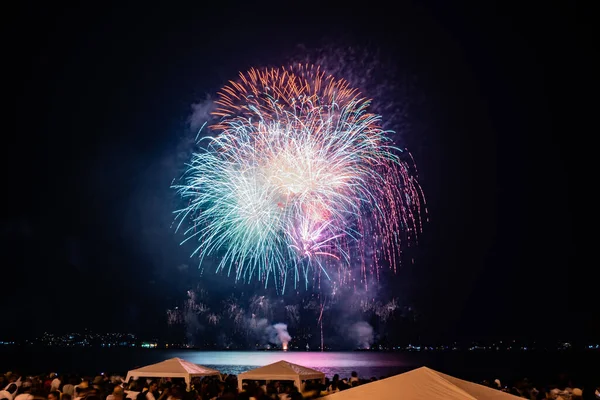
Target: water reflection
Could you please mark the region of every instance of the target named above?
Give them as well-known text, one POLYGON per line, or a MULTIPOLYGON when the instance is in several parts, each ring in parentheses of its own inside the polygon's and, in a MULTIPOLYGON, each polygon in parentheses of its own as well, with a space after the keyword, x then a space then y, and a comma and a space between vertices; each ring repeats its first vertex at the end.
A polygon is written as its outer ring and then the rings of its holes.
POLYGON ((369 377, 374 376, 391 375, 415 368, 406 358, 398 354, 394 354, 363 352, 251 352, 235 351, 220 352, 206 351, 172 351, 171 356, 182 358, 194 363, 217 369, 224 373, 237 374, 261 366, 284 360, 322 371, 328 376, 332 376, 337 373, 343 376, 349 375, 351 371, 357 371, 360 376, 369 377))

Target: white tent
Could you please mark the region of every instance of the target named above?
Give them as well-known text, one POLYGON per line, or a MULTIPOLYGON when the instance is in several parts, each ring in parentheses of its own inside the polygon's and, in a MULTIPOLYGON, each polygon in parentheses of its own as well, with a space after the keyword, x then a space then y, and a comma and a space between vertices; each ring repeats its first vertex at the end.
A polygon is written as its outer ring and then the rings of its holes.
POLYGON ((450 376, 425 367, 422 367, 411 371, 384 379, 341 391, 321 398, 326 400, 391 399, 414 400, 434 400, 438 399, 449 400, 515 400, 520 398, 510 394, 494 389, 450 376))
POLYGON ((161 362, 136 369, 128 371, 126 381, 127 383, 132 377, 137 378, 141 377, 146 378, 164 378, 171 377, 184 378, 186 383, 189 387, 192 377, 201 376, 212 376, 216 375, 220 377, 220 372, 216 370, 201 366, 187 361, 180 358, 172 358, 161 362))
POLYGON ((323 372, 306 367, 291 363, 281 359, 280 361, 242 373, 238 375, 238 386, 240 391, 242 391, 242 384, 243 380, 275 380, 294 381, 299 390, 302 390, 301 382, 304 380, 319 379, 324 383, 325 375, 323 372))

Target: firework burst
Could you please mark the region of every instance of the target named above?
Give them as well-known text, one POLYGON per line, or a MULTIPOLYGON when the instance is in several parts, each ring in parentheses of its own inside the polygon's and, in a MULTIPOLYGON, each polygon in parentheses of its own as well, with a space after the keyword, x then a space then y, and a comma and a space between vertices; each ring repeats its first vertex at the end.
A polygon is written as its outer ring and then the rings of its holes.
POLYGON ((410 238, 420 231, 423 197, 419 186, 411 171, 411 163, 404 160, 403 151, 392 144, 389 131, 381 129, 381 117, 369 111, 370 102, 344 80, 334 78, 315 66, 295 66, 290 68, 252 69, 220 90, 213 115, 219 120, 210 127, 213 135, 200 139, 201 150, 193 156, 182 182, 174 186, 187 202, 186 206, 176 212, 180 229, 184 221, 191 223, 184 230, 188 240, 194 239, 199 244, 191 256, 198 255, 201 263, 209 255, 221 256, 216 269, 245 282, 255 277, 267 283, 272 280, 283 292, 289 277, 296 283, 303 280, 308 284, 317 274, 347 276, 346 272, 358 265, 365 285, 368 275, 377 275, 383 263, 395 270, 399 262, 401 238, 410 238))

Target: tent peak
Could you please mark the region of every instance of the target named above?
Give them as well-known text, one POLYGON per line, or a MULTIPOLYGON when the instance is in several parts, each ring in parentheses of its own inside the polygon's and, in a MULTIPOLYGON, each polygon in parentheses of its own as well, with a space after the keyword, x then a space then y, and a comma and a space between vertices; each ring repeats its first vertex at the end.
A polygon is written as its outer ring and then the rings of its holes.
POLYGON ((422 367, 415 368, 414 371, 423 370, 432 371, 437 372, 437 371, 433 369, 426 366, 420 366, 422 367))
POLYGON ((244 372, 238 375, 238 382, 239 390, 242 391, 242 380, 293 380, 298 388, 301 388, 301 381, 309 379, 318 379, 324 382, 325 374, 321 371, 300 365, 292 363, 286 360, 279 360, 279 361, 244 372))
POLYGON ((219 371, 193 363, 189 361, 176 357, 132 370, 128 371, 126 381, 133 377, 180 377, 185 378, 187 383, 194 376, 220 375, 219 371))
POLYGON ((438 399, 449 400, 517 400, 518 397, 498 390, 450 376, 427 367, 423 366, 404 373, 396 375, 326 396, 322 399, 333 400, 361 400, 367 398, 385 398, 391 393, 401 393, 404 400, 438 399))

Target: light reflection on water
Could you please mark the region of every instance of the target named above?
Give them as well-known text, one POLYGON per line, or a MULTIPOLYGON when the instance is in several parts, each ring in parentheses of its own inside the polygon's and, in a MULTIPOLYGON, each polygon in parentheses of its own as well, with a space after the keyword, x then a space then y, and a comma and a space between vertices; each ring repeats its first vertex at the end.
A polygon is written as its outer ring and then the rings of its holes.
POLYGON ((228 351, 224 352, 210 351, 172 351, 170 356, 182 358, 194 363, 216 369, 224 373, 237 374, 257 367, 267 365, 282 360, 319 370, 331 377, 336 373, 343 377, 349 376, 351 371, 356 371, 361 377, 382 376, 388 376, 409 370, 415 367, 405 358, 398 354, 389 353, 355 352, 278 352, 270 351, 260 352, 228 351))
POLYGON ((215 365, 237 365, 262 366, 283 360, 302 365, 313 367, 340 367, 363 366, 379 366, 383 367, 394 366, 404 366, 407 364, 396 354, 357 352, 273 352, 213 351, 187 351, 183 352, 173 352, 173 357, 180 357, 197 364, 204 365, 210 364, 215 365))

